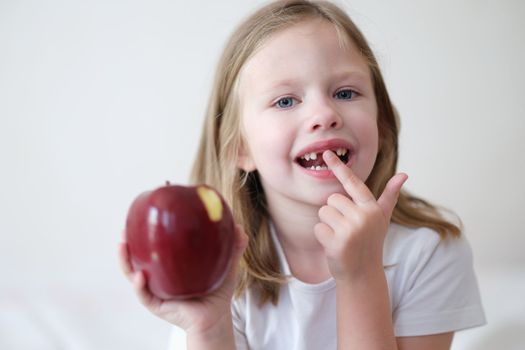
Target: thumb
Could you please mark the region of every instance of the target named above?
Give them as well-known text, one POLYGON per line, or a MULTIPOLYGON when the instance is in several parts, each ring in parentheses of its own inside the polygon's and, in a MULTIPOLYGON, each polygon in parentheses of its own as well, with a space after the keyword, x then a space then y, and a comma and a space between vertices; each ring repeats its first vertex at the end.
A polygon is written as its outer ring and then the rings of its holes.
POLYGON ((243 254, 248 244, 249 237, 248 236, 245 232, 242 226, 236 223, 235 228, 235 233, 236 235, 234 243, 234 256, 235 260, 239 260, 243 254))
POLYGON ((388 182, 383 192, 377 202, 381 208, 383 212, 384 216, 390 220, 393 211, 398 199, 401 188, 405 182, 408 178, 408 174, 401 173, 393 176, 388 182))
POLYGON ((242 226, 236 223, 235 228, 235 237, 232 255, 230 278, 235 278, 239 263, 240 260, 248 244, 249 238, 245 232, 242 226))

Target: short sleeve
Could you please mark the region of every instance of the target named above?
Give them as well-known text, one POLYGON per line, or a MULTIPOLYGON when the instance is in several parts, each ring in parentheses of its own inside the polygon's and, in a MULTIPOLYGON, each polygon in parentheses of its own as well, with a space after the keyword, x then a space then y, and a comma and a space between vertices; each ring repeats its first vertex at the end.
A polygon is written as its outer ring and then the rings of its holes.
MULTIPOLYGON (((478 286, 473 267, 472 251, 465 237, 442 239, 436 234, 421 247, 411 265, 410 271, 406 271, 407 282, 393 311, 393 319, 396 336, 413 336, 435 334, 459 330, 482 325, 486 322, 481 302, 478 286)), ((415 232, 412 234, 423 234, 423 232, 415 232)))
POLYGON ((248 342, 246 337, 245 328, 245 321, 243 316, 246 312, 243 312, 245 302, 243 297, 233 300, 231 308, 233 325, 233 329, 236 347, 237 350, 248 350, 249 348, 248 342))

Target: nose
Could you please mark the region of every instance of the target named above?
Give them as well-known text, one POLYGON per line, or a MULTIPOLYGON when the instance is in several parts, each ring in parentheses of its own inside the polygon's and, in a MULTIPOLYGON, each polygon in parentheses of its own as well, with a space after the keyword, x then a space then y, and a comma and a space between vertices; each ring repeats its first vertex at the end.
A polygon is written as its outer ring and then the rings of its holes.
POLYGON ((343 124, 343 120, 335 108, 330 101, 320 100, 315 102, 312 108, 308 128, 310 132, 322 130, 337 129, 341 128, 343 124))

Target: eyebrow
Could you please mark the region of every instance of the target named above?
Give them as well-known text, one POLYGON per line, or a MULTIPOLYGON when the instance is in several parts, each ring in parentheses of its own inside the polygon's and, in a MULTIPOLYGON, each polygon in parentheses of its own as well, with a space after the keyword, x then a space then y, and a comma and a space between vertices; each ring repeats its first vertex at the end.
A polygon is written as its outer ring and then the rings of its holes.
MULTIPOLYGON (((370 78, 369 74, 361 70, 352 70, 350 71, 345 71, 334 74, 331 79, 336 80, 355 79, 361 82, 367 82, 370 78)), ((301 79, 296 78, 290 79, 278 80, 269 84, 268 88, 263 89, 263 93, 268 93, 278 88, 292 87, 300 83, 301 79)))
POLYGON ((279 80, 274 81, 269 84, 269 89, 273 89, 281 87, 290 87, 299 84, 301 81, 301 79, 297 78, 293 79, 289 79, 279 80))
POLYGON ((342 80, 347 78, 356 79, 364 81, 368 80, 370 78, 370 74, 367 72, 360 70, 351 70, 349 71, 345 71, 338 73, 334 75, 336 81, 337 80, 342 80))

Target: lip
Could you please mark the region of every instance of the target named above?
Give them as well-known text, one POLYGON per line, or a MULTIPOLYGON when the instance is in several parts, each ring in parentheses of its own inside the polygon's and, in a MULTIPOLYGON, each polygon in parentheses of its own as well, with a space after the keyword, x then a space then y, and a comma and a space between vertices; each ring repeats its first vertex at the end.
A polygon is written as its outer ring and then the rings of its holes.
POLYGON ((353 145, 347 141, 342 139, 329 139, 331 140, 326 140, 315 142, 307 146, 300 151, 295 158, 295 162, 298 167, 304 172, 308 175, 316 178, 319 180, 332 180, 337 178, 330 169, 322 170, 313 170, 301 167, 297 161, 298 158, 307 153, 315 152, 316 153, 322 152, 326 150, 334 150, 338 148, 343 148, 347 149, 349 154, 347 163, 345 164, 347 167, 351 167, 354 161, 355 155, 355 149, 353 145))
POLYGON ((296 160, 307 153, 311 153, 313 152, 317 153, 321 153, 326 150, 335 150, 339 148, 343 148, 348 149, 349 153, 352 154, 354 153, 354 148, 352 144, 345 140, 336 138, 337 139, 333 139, 318 141, 313 143, 307 146, 299 151, 294 159, 296 160))

